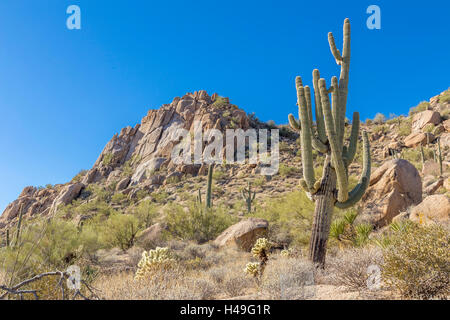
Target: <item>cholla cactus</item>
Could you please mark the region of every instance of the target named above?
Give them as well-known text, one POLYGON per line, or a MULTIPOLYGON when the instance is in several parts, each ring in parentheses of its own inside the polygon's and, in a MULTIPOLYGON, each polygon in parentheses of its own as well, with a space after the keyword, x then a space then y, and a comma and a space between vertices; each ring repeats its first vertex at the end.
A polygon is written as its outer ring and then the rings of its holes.
POLYGON ((246 273, 254 276, 259 284, 259 282, 264 272, 264 270, 268 260, 269 251, 272 245, 266 238, 259 238, 256 242, 254 246, 251 251, 254 257, 260 260, 260 263, 248 263, 244 270, 246 273))
POLYGON ((346 145, 345 130, 345 121, 349 79, 350 59, 350 23, 347 18, 344 23, 344 43, 342 52, 337 49, 333 35, 329 33, 328 38, 331 51, 337 63, 341 68, 340 79, 333 77, 331 83, 331 87, 327 87, 325 79, 321 78, 318 69, 313 71, 313 85, 314 91, 312 95, 310 87, 304 86, 301 77, 296 77, 297 102, 299 109, 299 121, 290 113, 289 120, 291 127, 300 132, 303 173, 304 179, 300 180, 300 185, 315 203, 315 209, 313 227, 310 243, 310 259, 322 267, 325 263, 326 248, 329 235, 331 219, 334 206, 343 209, 349 208, 361 200, 369 184, 371 168, 370 147, 367 132, 363 132, 362 136, 363 144, 363 168, 361 177, 359 182, 353 190, 349 191, 348 169, 356 155, 360 124, 359 112, 354 112, 349 143, 346 145), (313 149, 325 155, 325 160, 322 178, 316 181, 313 159, 313 149), (312 106, 312 97, 315 101, 316 125, 313 125, 312 106), (329 96, 331 92, 331 102, 329 96))
POLYGON ((260 272, 259 263, 256 263, 248 262, 244 270, 244 272, 256 278, 260 276, 260 272))
POLYGON ((293 251, 290 247, 289 249, 285 249, 281 251, 280 255, 283 257, 288 258, 292 256, 293 256, 293 251))
POLYGON ((169 248, 165 248, 157 247, 156 249, 143 252, 142 257, 138 264, 138 269, 136 272, 135 279, 138 280, 142 279, 151 272, 156 269, 170 267, 175 261, 171 252, 169 248))
POLYGON ((271 247, 271 243, 265 238, 259 238, 256 242, 254 246, 251 251, 254 257, 260 259, 261 259, 268 256, 268 253, 271 247))

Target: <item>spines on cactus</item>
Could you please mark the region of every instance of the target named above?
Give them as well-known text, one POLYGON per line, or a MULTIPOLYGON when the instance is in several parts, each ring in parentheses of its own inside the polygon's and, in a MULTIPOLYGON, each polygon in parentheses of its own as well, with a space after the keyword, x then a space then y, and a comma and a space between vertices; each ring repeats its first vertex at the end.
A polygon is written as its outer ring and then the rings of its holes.
POLYGON ((248 213, 251 213, 252 209, 252 204, 255 198, 256 194, 255 190, 253 193, 251 190, 251 185, 249 181, 248 183, 248 187, 243 189, 242 192, 242 196, 247 205, 247 209, 248 213))
POLYGON ((291 114, 288 118, 292 128, 300 133, 301 150, 303 171, 303 179, 299 182, 302 187, 316 204, 315 215, 310 245, 310 257, 313 262, 323 266, 325 261, 326 245, 330 229, 331 217, 334 206, 341 208, 348 208, 360 201, 369 185, 371 169, 371 160, 369 139, 366 132, 362 132, 363 148, 363 169, 359 182, 355 188, 349 192, 348 187, 348 168, 355 158, 360 130, 360 119, 358 111, 353 114, 352 126, 348 145, 346 144, 345 133, 345 121, 348 90, 350 59, 350 23, 347 18, 344 23, 344 42, 342 52, 338 50, 332 33, 327 34, 332 55, 341 67, 340 79, 333 77, 328 88, 325 79, 321 78, 318 70, 313 70, 313 80, 314 96, 308 86, 304 86, 301 77, 296 77, 297 101, 299 112, 299 121, 291 114), (321 179, 316 181, 312 154, 313 149, 325 155, 324 171, 321 179), (313 126, 312 117, 312 96, 315 102, 316 125, 313 126))

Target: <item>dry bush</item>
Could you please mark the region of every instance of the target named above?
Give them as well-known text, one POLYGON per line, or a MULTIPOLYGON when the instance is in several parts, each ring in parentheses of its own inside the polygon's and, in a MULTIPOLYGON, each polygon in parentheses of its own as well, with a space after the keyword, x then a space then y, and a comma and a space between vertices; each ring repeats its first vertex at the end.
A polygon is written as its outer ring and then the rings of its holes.
POLYGON ((367 289, 368 269, 371 265, 381 266, 382 260, 382 253, 380 249, 376 247, 368 247, 359 249, 354 248, 338 252, 336 256, 332 257, 328 257, 327 265, 324 274, 325 279, 331 282, 332 285, 344 286, 351 290, 359 291, 363 291, 367 289))
POLYGON ((398 290, 404 297, 409 298, 419 299, 448 298, 450 291, 450 252, 449 248, 450 242, 450 232, 443 227, 438 225, 432 226, 424 226, 412 224, 407 227, 395 232, 389 240, 389 244, 384 247, 384 252, 383 277, 388 285, 398 290))
POLYGON ((287 258, 279 256, 273 256, 266 267, 261 286, 263 291, 270 296, 271 299, 293 300, 314 298, 315 294, 315 271, 313 265, 304 259, 300 258, 287 258))

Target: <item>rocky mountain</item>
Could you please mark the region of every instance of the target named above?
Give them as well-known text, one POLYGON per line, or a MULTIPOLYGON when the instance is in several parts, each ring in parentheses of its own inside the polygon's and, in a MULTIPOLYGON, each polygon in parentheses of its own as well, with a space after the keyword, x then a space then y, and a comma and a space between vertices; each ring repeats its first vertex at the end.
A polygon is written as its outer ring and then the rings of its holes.
MULTIPOLYGON (((21 209, 25 218, 51 215, 62 205, 66 205, 77 199, 89 201, 85 191, 90 185, 99 185, 115 194, 120 194, 129 199, 139 199, 138 193, 143 192, 150 195, 157 190, 163 189, 176 200, 178 189, 172 182, 204 175, 207 171, 206 165, 175 164, 170 156, 174 146, 177 142, 175 135, 179 128, 193 132, 194 121, 202 121, 203 130, 214 128, 223 131, 228 128, 269 128, 269 125, 261 123, 231 103, 229 99, 214 94, 210 96, 204 91, 197 91, 177 98, 155 110, 150 110, 137 126, 124 128, 108 142, 92 168, 79 174, 69 183, 46 188, 26 187, 15 201, 9 204, 0 218, 0 230, 15 223, 21 209)), ((446 91, 413 109, 409 117, 396 117, 387 121, 368 121, 361 126, 370 133, 374 166, 369 189, 361 205, 361 218, 381 227, 391 222, 396 216, 421 203, 424 198, 437 192, 448 198, 449 191, 450 117, 450 91, 446 91), (440 144, 443 172, 441 172, 437 156, 439 140, 440 144)), ((278 126, 281 130, 280 161, 283 167, 280 171, 293 168, 289 173, 282 172, 274 177, 262 177, 266 180, 258 197, 263 198, 291 191, 296 187, 301 176, 301 164, 296 141, 298 135, 286 126, 278 126)), ((242 178, 256 176, 260 169, 258 165, 227 165, 221 170, 226 177, 217 183, 221 186, 215 193, 226 194, 225 203, 231 204, 239 197, 236 191, 244 185, 242 178)), ((358 175, 361 169, 360 162, 350 165, 350 175, 358 175)), ((442 215, 447 219, 450 212, 442 215)), ((191 193, 198 191, 192 188, 191 193)))

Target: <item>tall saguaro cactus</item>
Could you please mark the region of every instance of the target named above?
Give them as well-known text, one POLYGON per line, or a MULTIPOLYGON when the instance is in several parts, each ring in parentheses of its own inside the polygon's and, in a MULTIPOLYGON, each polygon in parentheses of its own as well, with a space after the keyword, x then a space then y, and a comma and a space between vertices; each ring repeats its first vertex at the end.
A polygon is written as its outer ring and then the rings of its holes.
POLYGON ((356 153, 360 126, 359 112, 354 113, 349 142, 346 146, 345 131, 345 120, 349 78, 350 58, 350 43, 351 35, 349 18, 344 21, 344 41, 342 53, 338 50, 332 33, 328 34, 329 45, 337 64, 341 66, 341 72, 339 80, 334 76, 331 81, 331 87, 327 88, 325 79, 321 78, 318 69, 313 71, 313 81, 316 121, 317 125, 313 126, 312 115, 311 91, 309 86, 304 86, 301 77, 296 78, 297 97, 299 110, 299 121, 290 113, 289 121, 292 128, 300 132, 302 162, 304 179, 300 180, 300 185, 315 203, 314 219, 309 251, 310 260, 322 267, 325 263, 326 249, 334 206, 343 209, 351 207, 361 199, 369 185, 371 166, 370 147, 367 132, 363 131, 363 169, 359 182, 353 190, 348 191, 348 168, 354 159, 356 153), (313 159, 313 149, 325 155, 325 160, 322 178, 317 181, 315 177, 313 159), (331 102, 329 97, 331 93, 331 102))

